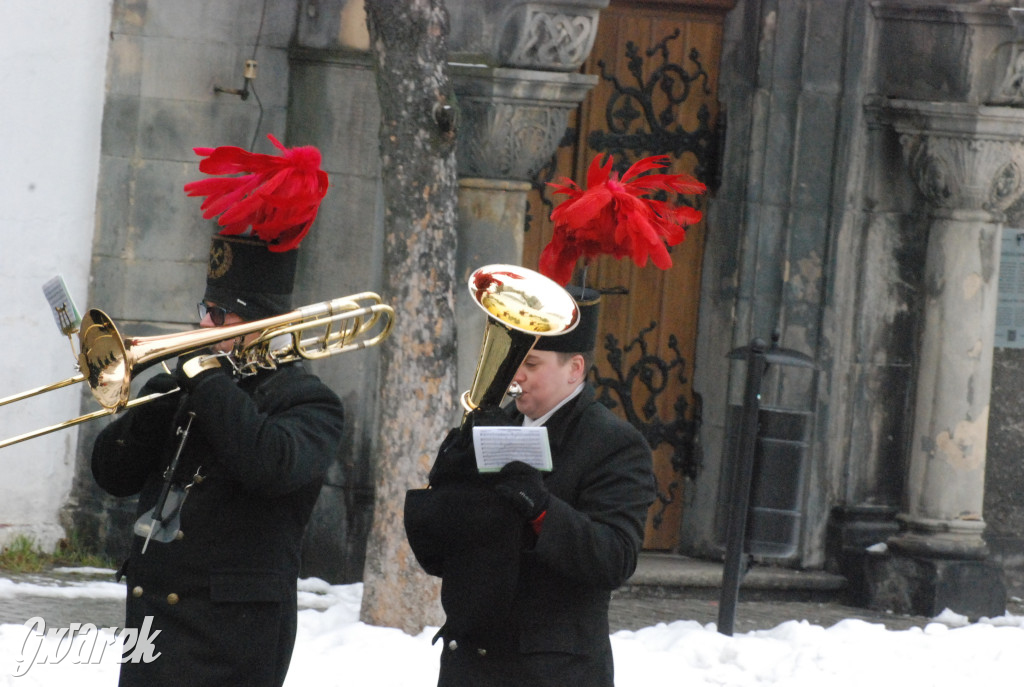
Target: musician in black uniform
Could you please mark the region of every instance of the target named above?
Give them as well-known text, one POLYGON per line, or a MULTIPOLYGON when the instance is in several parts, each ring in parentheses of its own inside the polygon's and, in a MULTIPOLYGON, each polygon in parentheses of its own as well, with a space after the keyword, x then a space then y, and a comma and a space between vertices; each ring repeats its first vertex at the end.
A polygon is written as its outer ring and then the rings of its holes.
MULTIPOLYGON (((148 629, 156 658, 121 664, 121 686, 202 685, 282 685, 287 672, 296 634, 296 603, 301 541, 328 466, 342 440, 343 416, 340 398, 297 362, 245 376, 237 374, 226 358, 182 357, 173 373, 156 374, 139 395, 180 388, 178 392, 128 410, 99 434, 92 455, 92 471, 99 485, 114 496, 140 495, 131 553, 122 570, 127 579, 126 627, 148 629), (153 507, 163 497, 162 522, 154 522, 153 507), (168 469, 181 449, 172 475, 168 469)), ((272 252, 260 239, 218 235, 213 237, 206 290, 199 306, 202 328, 256 320, 290 311, 297 251, 272 252)), ((215 352, 230 351, 234 340, 213 347, 215 352)))
MULTIPOLYGON (((639 432, 596 400, 594 388, 585 381, 592 360, 597 324, 597 293, 576 291, 582 319, 576 330, 561 336, 541 337, 514 377, 523 390, 504 420, 511 424, 546 426, 554 468, 548 474, 513 459, 497 476, 475 480, 450 479, 451 463, 472 464, 460 452, 471 452, 471 444, 455 430, 445 441, 432 472, 431 487, 407 501, 406 526, 413 552, 428 573, 442 577, 442 600, 448 618, 438 634, 443 641, 438 687, 523 687, 579 685, 609 687, 615 682, 607 616, 610 593, 632 575, 642 543, 646 513, 655 496, 651 451, 639 432)), ((490 418, 471 418, 467 424, 501 424, 490 418)))

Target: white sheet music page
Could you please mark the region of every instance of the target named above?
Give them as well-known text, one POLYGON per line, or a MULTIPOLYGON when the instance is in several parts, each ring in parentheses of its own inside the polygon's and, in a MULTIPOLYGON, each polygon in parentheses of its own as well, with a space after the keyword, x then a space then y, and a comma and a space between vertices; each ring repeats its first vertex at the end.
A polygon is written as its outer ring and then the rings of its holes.
POLYGON ((507 463, 518 460, 543 471, 549 471, 553 468, 546 427, 542 426, 532 427, 478 427, 473 427, 473 439, 478 471, 482 473, 497 472, 507 463))

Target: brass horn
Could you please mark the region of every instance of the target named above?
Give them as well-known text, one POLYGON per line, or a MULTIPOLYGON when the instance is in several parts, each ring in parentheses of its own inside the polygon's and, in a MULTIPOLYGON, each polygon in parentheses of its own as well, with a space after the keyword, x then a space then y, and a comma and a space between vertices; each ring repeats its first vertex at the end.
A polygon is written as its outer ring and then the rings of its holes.
POLYGON ((395 312, 374 293, 366 292, 305 306, 288 313, 259 320, 158 336, 123 338, 112 320, 102 310, 92 309, 83 317, 79 333, 78 375, 50 385, 0 399, 1 406, 82 382, 89 382, 92 394, 104 409, 0 442, 1 448, 145 403, 165 394, 154 394, 129 401, 131 380, 141 372, 155 364, 229 340, 259 333, 255 340, 244 346, 239 345, 227 356, 235 368, 243 374, 301 359, 317 359, 376 345, 390 336, 395 312), (276 341, 286 336, 287 342, 272 348, 276 341))
POLYGON ((483 340, 471 388, 462 394, 461 403, 467 414, 477 408, 497 408, 506 394, 514 396, 518 386, 512 380, 523 361, 540 338, 567 333, 578 325, 579 311, 573 298, 554 281, 529 269, 513 265, 493 264, 476 269, 469 278, 468 285, 471 296, 487 315, 483 340))

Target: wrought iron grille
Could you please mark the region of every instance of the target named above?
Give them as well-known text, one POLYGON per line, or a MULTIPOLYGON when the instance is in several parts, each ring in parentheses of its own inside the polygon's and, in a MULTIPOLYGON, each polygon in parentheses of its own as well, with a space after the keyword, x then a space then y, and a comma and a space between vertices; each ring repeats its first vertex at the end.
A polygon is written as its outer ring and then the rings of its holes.
POLYGON ((602 376, 596 365, 591 370, 591 377, 597 390, 599 400, 611 409, 620 408, 626 419, 639 430, 653 450, 665 443, 672 447, 671 464, 675 477, 663 490, 659 487, 657 498, 661 508, 653 515, 652 524, 656 528, 661 524, 665 510, 676 500, 683 478, 697 478, 702 466, 697 438, 701 420, 700 396, 695 394, 693 412, 688 414, 689 404, 685 395, 679 394, 673 404, 673 417, 664 419, 658 415, 658 397, 670 387, 673 379, 684 387, 688 382, 686 375, 686 361, 682 356, 676 335, 670 335, 667 346, 675 355, 668 361, 650 352, 646 336, 657 328, 657 323, 653 322, 627 344, 621 347, 613 334, 606 334, 604 346, 612 376, 602 376), (638 386, 643 393, 639 399, 633 395, 638 386))

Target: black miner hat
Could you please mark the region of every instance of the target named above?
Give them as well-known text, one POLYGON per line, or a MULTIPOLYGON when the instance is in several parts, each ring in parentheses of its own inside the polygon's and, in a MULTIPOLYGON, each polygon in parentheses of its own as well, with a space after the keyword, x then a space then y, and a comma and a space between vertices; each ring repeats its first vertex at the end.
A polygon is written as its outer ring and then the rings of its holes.
POLYGON ((595 350, 599 317, 600 293, 595 290, 572 285, 564 288, 573 297, 579 310, 579 323, 574 329, 565 334, 557 336, 544 336, 540 337, 534 348, 540 350, 568 353, 585 353, 595 350))
POLYGON ((292 309, 292 292, 297 263, 298 251, 276 252, 269 251, 265 242, 248 237, 214 235, 211 242, 204 299, 237 314, 248 321, 261 319, 288 312, 292 309))
POLYGON ((234 146, 193 149, 202 158, 198 170, 212 176, 184 185, 186 195, 206 197, 201 206, 205 220, 217 217, 221 231, 212 238, 204 298, 248 320, 262 319, 290 311, 292 290, 297 264, 297 248, 311 227, 328 186, 328 175, 320 168, 321 154, 313 145, 287 148, 272 135, 267 136, 281 155, 251 153, 234 146))

